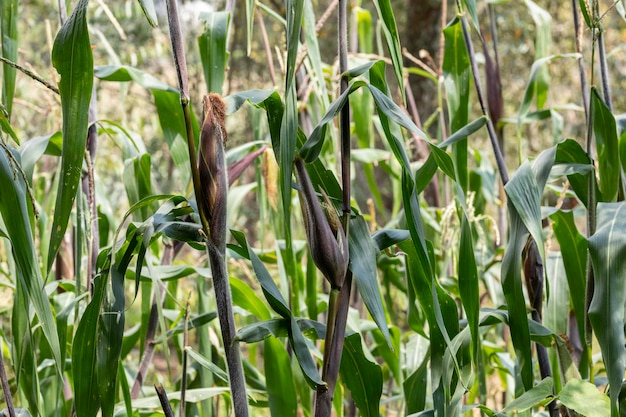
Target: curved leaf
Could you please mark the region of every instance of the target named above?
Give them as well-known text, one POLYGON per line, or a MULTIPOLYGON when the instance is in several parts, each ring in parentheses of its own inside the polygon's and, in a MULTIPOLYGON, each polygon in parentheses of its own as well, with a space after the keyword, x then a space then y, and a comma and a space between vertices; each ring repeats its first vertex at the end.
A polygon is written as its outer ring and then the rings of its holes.
POLYGON ((370 235, 368 226, 365 220, 361 215, 350 219, 349 238, 350 268, 354 275, 359 292, 369 312, 389 344, 391 345, 390 336, 377 279, 377 275, 376 258, 378 251, 376 246, 370 235))
POLYGON ((624 344, 624 305, 626 301, 626 287, 624 283, 626 279, 626 222, 626 203, 599 203, 597 210, 597 231, 589 239, 589 252, 593 266, 595 281, 593 298, 589 307, 588 315, 601 348, 610 387, 611 417, 619 417, 619 395, 624 373, 626 361, 626 350, 624 344))
POLYGON ((88 112, 92 91, 94 73, 92 52, 87 25, 86 14, 88 0, 80 0, 71 16, 63 26, 57 35, 52 52, 52 62, 60 76, 59 88, 61 99, 63 118, 62 130, 63 140, 60 180, 56 199, 47 264, 47 271, 49 272, 55 259, 68 224, 73 204, 79 188, 86 145, 88 122, 88 112))
POLYGON ((0 213, 3 219, 7 234, 11 242, 12 255, 15 260, 18 273, 17 282, 27 299, 33 306, 43 330, 44 335, 50 345, 59 375, 62 374, 63 365, 61 359, 60 347, 55 319, 44 287, 44 283, 35 249, 35 243, 31 226, 31 215, 32 209, 29 205, 25 182, 20 172, 21 168, 16 162, 17 153, 9 155, 10 149, 2 147, 0 151, 0 183, 2 187, 0 194, 0 213))
MULTIPOLYGON (((13 62, 17 62, 18 54, 18 14, 19 4, 18 0, 4 0, 1 7, 0 14, 0 37, 1 41, 0 45, 2 57, 7 59, 13 62)), ((6 107, 9 122, 12 111, 13 98, 15 91, 15 86, 17 70, 5 64, 3 66, 3 79, 1 103, 6 107)))
POLYGON ((361 415, 368 417, 377 417, 381 414, 379 408, 383 385, 383 377, 381 367, 367 358, 364 352, 361 337, 358 333, 348 336, 345 340, 340 369, 344 383, 350 391, 361 415))

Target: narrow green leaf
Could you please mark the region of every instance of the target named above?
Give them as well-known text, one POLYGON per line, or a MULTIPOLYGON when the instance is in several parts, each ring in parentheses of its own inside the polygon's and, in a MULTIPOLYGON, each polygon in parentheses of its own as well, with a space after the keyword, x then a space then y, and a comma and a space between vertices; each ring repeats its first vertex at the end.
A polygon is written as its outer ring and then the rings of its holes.
POLYGON ((56 199, 46 271, 50 271, 67 227, 75 198, 79 189, 86 144, 88 121, 88 110, 91 98, 94 74, 92 50, 87 26, 86 13, 88 0, 80 0, 70 17, 56 36, 52 53, 52 61, 61 78, 59 84, 63 117, 62 131, 63 139, 63 145, 59 186, 56 199))
POLYGON ((546 400, 552 396, 553 386, 553 379, 549 377, 544 379, 537 385, 507 405, 502 411, 502 413, 521 413, 529 409, 538 405, 542 405, 547 403, 546 400))
POLYGON ((377 278, 377 273, 376 258, 378 251, 376 246, 370 235, 367 223, 361 215, 350 219, 349 236, 350 268, 354 275, 357 287, 362 298, 369 312, 389 344, 391 343, 389 332, 377 278))
POLYGON ((292 316, 291 310, 282 295, 276 284, 263 263, 258 257, 247 241, 244 234, 239 231, 231 230, 232 235, 244 251, 244 254, 251 262, 257 278, 262 287, 263 292, 268 302, 273 309, 284 318, 291 318, 292 316))
POLYGON ((378 417, 380 414, 380 401, 383 385, 383 377, 381 367, 376 363, 370 361, 365 355, 360 335, 356 333, 345 338, 343 353, 341 359, 340 371, 342 375, 342 379, 351 393, 361 415, 368 417, 378 417))
POLYGON ((188 355, 200 365, 210 371, 222 381, 228 383, 228 374, 214 363, 210 361, 199 353, 193 350, 191 347, 187 346, 185 349, 188 355))
POLYGON ((477 119, 467 124, 448 137, 445 141, 439 144, 437 147, 444 148, 466 138, 470 135, 476 132, 482 128, 486 124, 487 118, 486 116, 482 116, 477 119))
POLYGON ((74 405, 77 415, 88 417, 96 416, 100 407, 100 399, 98 389, 97 361, 98 339, 98 331, 101 307, 104 296, 106 281, 99 275, 94 281, 94 295, 82 316, 73 340, 72 361, 72 372, 74 387, 74 405))
POLYGON ((270 312, 259 297, 249 285, 236 277, 229 277, 234 304, 248 311, 255 317, 261 320, 270 320, 270 312))
POLYGON ((591 115, 598 158, 598 167, 600 182, 599 186, 602 194, 602 201, 607 202, 616 202, 618 189, 620 173, 620 167, 618 143, 617 129, 615 119, 609 108, 607 107, 596 88, 592 86, 591 103, 591 115))
MULTIPOLYGON (((479 290, 478 274, 474 250, 471 226, 464 212, 462 221, 459 253, 458 272, 458 282, 461 301, 466 314, 471 336, 471 349, 474 362, 478 360, 480 347, 479 320, 480 297, 479 290)), ((478 367, 480 365, 476 362, 478 367)))
POLYGON ((11 250, 16 266, 18 277, 16 284, 21 288, 22 295, 26 297, 25 303, 30 302, 34 307, 45 337, 48 340, 59 376, 62 374, 62 363, 56 323, 44 286, 44 282, 39 265, 31 223, 32 208, 27 196, 26 185, 20 173, 21 168, 17 163, 18 152, 6 154, 11 151, 7 148, 0 148, 0 184, 2 184, 2 191, 0 195, 0 210, 7 234, 11 242, 11 250))
POLYGON ((579 414, 588 417, 605 417, 610 415, 610 401, 606 394, 599 391, 595 385, 589 382, 578 379, 573 379, 567 383, 559 393, 558 398, 567 408, 575 411, 579 414))
POLYGON ((13 343, 13 364, 16 374, 16 383, 22 390, 30 408, 37 416, 39 412, 39 399, 40 389, 35 352, 36 348, 33 344, 33 337, 31 325, 29 321, 29 305, 28 298, 25 291, 21 285, 17 285, 14 293, 12 314, 11 319, 11 329, 14 339, 20 343, 13 343))
POLYGON ((153 0, 139 0, 139 3, 142 10, 150 25, 154 28, 158 27, 158 22, 156 10, 153 0))
POLYGON ((595 281, 593 298, 589 307, 588 315, 600 345, 610 386, 611 412, 612 417, 619 417, 619 395, 624 373, 626 360, 626 350, 624 344, 624 305, 626 301, 626 288, 624 284, 626 268, 626 215, 626 203, 599 203, 597 210, 597 231, 589 239, 589 252, 593 266, 595 281))
MULTIPOLYGON (((549 217, 554 221, 553 226, 554 233, 560 247, 569 288, 573 308, 577 321, 578 329, 580 340, 585 340, 585 333, 584 326, 586 314, 585 300, 586 286, 587 250, 588 246, 587 241, 581 233, 577 230, 573 214, 572 212, 558 211, 549 217)), ((583 344, 584 353, 581 356, 581 362, 586 363, 586 344, 583 344)))
MULTIPOLYGON (((445 42, 443 64, 444 82, 450 119, 450 133, 455 133, 467 125, 469 118, 469 99, 471 79, 470 65, 460 20, 457 16, 443 31, 445 42)), ((457 181, 460 185, 462 190, 466 192, 468 187, 467 154, 467 139, 465 138, 453 145, 453 151, 454 165, 457 181)))
MULTIPOLYGON (((18 54, 18 16, 19 4, 18 0, 4 0, 0 12, 0 45, 2 57, 13 62, 17 62, 18 54)), ((17 70, 3 63, 3 78, 1 104, 6 108, 7 115, 9 122, 11 117, 17 70)))
POLYGON ((272 416, 281 417, 297 416, 298 404, 297 397, 291 368, 289 355, 280 341, 274 338, 266 338, 264 344, 264 364, 267 386, 268 399, 270 411, 272 416))
POLYGON ((580 54, 574 53, 566 54, 550 55, 536 60, 532 65, 530 73, 518 116, 518 131, 520 128, 522 123, 529 111, 533 99, 537 93, 536 84, 541 77, 541 72, 544 65, 553 60, 559 58, 569 58, 576 59, 580 57, 580 54))
POLYGON ((289 341, 305 378, 307 382, 313 389, 317 389, 327 384, 321 380, 316 364, 313 360, 309 351, 309 347, 305 338, 299 326, 299 322, 293 317, 291 317, 289 331, 289 341))
MULTIPOLYGON (((228 53, 226 49, 227 40, 230 21, 230 12, 220 11, 219 12, 203 13, 200 17, 205 23, 205 31, 198 38, 198 43, 207 91, 209 93, 213 92, 221 94, 223 85, 228 57, 228 53)), ((251 14, 250 20, 253 14, 253 10, 251 14)))
POLYGON ((406 100, 403 75, 402 52, 400 44, 399 35, 394 14, 389 0, 374 0, 374 4, 383 23, 382 27, 386 42, 390 55, 395 76, 402 95, 403 102, 407 101, 406 100))
POLYGON ((522 267, 521 256, 528 237, 528 232, 511 201, 508 200, 507 205, 509 209, 509 241, 502 262, 502 287, 509 311, 509 324, 511 337, 519 366, 524 390, 530 390, 533 385, 533 371, 530 333, 526 308, 526 302, 523 291, 521 271, 522 267))
MULTIPOLYGON (((551 15, 544 9, 540 7, 531 0, 524 1, 535 24, 535 61, 548 55, 551 42, 551 15)), ((550 84, 550 76, 546 67, 542 67, 538 72, 534 84, 537 108, 542 109, 545 105, 547 98, 548 89, 550 84)))

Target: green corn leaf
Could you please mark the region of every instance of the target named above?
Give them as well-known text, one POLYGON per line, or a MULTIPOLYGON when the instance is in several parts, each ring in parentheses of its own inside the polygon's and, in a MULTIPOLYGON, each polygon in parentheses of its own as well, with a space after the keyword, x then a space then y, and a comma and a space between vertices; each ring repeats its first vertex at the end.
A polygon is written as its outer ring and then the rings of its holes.
POLYGON ((549 377, 544 379, 536 386, 529 390, 506 406, 502 411, 502 413, 521 413, 535 406, 547 404, 552 395, 553 385, 553 379, 549 377))
MULTIPOLYGON (((541 232, 541 217, 539 200, 543 186, 539 186, 528 162, 525 162, 511 179, 505 187, 510 224, 509 241, 502 263, 502 286, 509 310, 509 323, 511 330, 511 336, 521 371, 521 378, 525 390, 531 390, 533 383, 533 375, 531 354, 530 335, 525 299, 522 290, 521 262, 522 252, 527 241, 529 229, 539 248, 542 259, 545 259, 543 248, 543 238, 541 232)), ((545 181, 540 177, 540 181, 545 181)))
POLYGON ((586 24, 587 28, 591 29, 592 25, 590 11, 588 7, 588 0, 579 0, 579 4, 584 20, 586 24))
POLYGON ((606 394, 599 391, 595 385, 589 382, 578 379, 573 379, 567 383, 559 393, 558 395, 560 402, 569 409, 576 411, 579 414, 588 417, 605 417, 610 415, 610 401, 606 394))
POLYGON ((247 50, 247 55, 250 56, 252 49, 252 43, 254 22, 255 10, 255 0, 245 0, 246 14, 246 27, 247 31, 246 32, 247 36, 246 40, 247 50))
POLYGON ((486 116, 482 116, 477 119, 467 124, 448 137, 445 141, 439 144, 438 147, 443 148, 456 143, 466 138, 470 135, 476 132, 482 128, 486 124, 487 118, 486 116))
POLYGON ((400 45, 399 35, 394 14, 389 0, 374 0, 374 4, 383 23, 383 31, 388 49, 390 51, 390 55, 395 76, 402 95, 403 103, 406 99, 404 86, 402 58, 402 51, 400 45))
POLYGON ((63 145, 59 186, 56 199, 46 271, 50 271, 67 227, 73 204, 78 191, 86 145, 88 122, 88 109, 90 104, 94 73, 92 52, 87 25, 86 14, 88 0, 81 0, 74 10, 71 16, 63 26, 56 37, 52 53, 52 61, 61 78, 59 84, 63 117, 62 131, 63 137, 63 145))
MULTIPOLYGON (((585 165, 591 168, 591 161, 586 152, 579 143, 572 139, 567 139, 557 145, 557 152, 555 158, 555 164, 578 164, 585 165)), ((571 187, 581 202, 587 207, 588 201, 588 192, 590 171, 586 174, 580 173, 575 173, 567 175, 571 187)), ((596 196, 602 202, 601 194, 597 186, 594 175, 594 186, 596 190, 596 196)))
POLYGON ((188 355, 199 364, 203 367, 209 370, 214 375, 224 382, 228 384, 228 377, 227 373, 218 366, 203 356, 199 353, 193 350, 191 347, 187 346, 185 349, 188 355))
POLYGON ((289 341, 305 378, 307 382, 314 390, 326 385, 321 379, 316 364, 312 359, 306 339, 299 326, 299 322, 293 317, 291 317, 289 331, 289 341))
POLYGON ((548 280, 547 287, 550 289, 549 296, 544 306, 543 313, 543 324, 556 334, 567 334, 568 330, 569 305, 570 293, 568 286, 567 278, 562 255, 557 252, 549 252, 546 263, 546 273, 548 280))
POLYGON ((292 318, 292 313, 288 305, 262 261, 258 257, 247 241, 243 233, 235 230, 231 230, 232 235, 239 244, 243 250, 242 254, 251 261, 255 274, 261 285, 264 294, 268 302, 273 309, 284 318, 292 318))
POLYGON ((480 296, 479 291, 478 272, 475 258, 471 226, 464 212, 462 221, 459 253, 458 272, 458 282, 461 301, 467 317, 468 325, 471 335, 471 349, 474 360, 477 361, 479 356, 480 342, 480 335, 478 331, 479 321, 480 296))
POLYGON ((2 184, 2 191, 0 195, 0 210, 11 245, 11 251, 16 265, 18 280, 15 284, 21 288, 21 293, 34 307, 45 337, 48 341, 56 366, 59 375, 62 375, 62 365, 56 322, 44 286, 44 281, 39 266, 31 223, 32 209, 27 194, 27 187, 20 172, 21 168, 17 163, 17 152, 13 153, 10 149, 2 147, 0 151, 0 184, 2 184))
MULTIPOLYGON (((443 64, 444 82, 450 118, 450 133, 455 133, 467 125, 469 118, 469 98, 471 82, 471 74, 470 65, 460 20, 457 16, 443 31, 445 39, 445 44, 443 64)), ((467 139, 465 138, 454 144, 452 149, 457 180, 465 193, 468 187, 467 154, 467 139)))
MULTIPOLYGON (((4 0, 0 12, 0 45, 2 57, 13 62, 17 62, 18 54, 18 18, 19 4, 18 0, 4 0)), ((6 109, 9 121, 12 111, 13 99, 15 91, 15 87, 17 70, 3 63, 3 78, 1 102, 6 109)))
POLYGON ((520 129, 522 124, 529 112, 530 107, 537 91, 536 87, 536 83, 540 82, 541 72, 544 65, 555 59, 564 58, 578 59, 581 55, 576 53, 572 53, 570 54, 563 54, 551 55, 540 58, 535 61, 532 66, 518 115, 518 130, 520 129))
POLYGON ((428 362, 429 356, 426 356, 419 367, 407 378, 403 381, 403 390, 406 401, 406 413, 407 415, 416 413, 420 411, 424 410, 426 402, 427 380, 428 382, 428 362))
MULTIPOLYGON (((584 237, 577 229, 572 212, 558 211, 549 217, 553 220, 553 229, 560 247, 572 302, 573 309, 577 320, 578 329, 580 340, 585 340, 585 332, 584 327, 586 312, 585 303, 587 256, 587 250, 588 246, 587 241, 584 237)), ((586 344, 583 344, 583 353, 581 356, 581 371, 587 368, 582 365, 587 364, 586 344)))
POLYGON ((599 186, 602 196, 603 202, 616 202, 618 189, 620 173, 620 167, 618 141, 617 130, 615 118, 601 97, 597 89, 593 86, 591 97, 591 115, 598 158, 598 167, 600 182, 599 186))
MULTIPOLYGON (((205 21, 205 31, 198 38, 198 44, 207 91, 209 93, 216 93, 221 94, 225 75, 225 71, 229 55, 226 49, 230 20, 230 13, 224 11, 201 14, 200 18, 205 21)), ((253 14, 253 10, 249 16, 250 21, 253 14)))
MULTIPOLYGON (((524 1, 535 24, 535 61, 548 55, 551 42, 551 15, 544 9, 540 7, 531 0, 524 1)), ((542 109, 545 105, 547 98, 548 89, 550 84, 550 76, 546 67, 542 67, 538 72, 534 84, 537 108, 542 109)))
POLYGON ((597 210, 597 231, 588 239, 590 256, 593 266, 595 281, 593 298, 589 307, 588 315, 601 348, 610 386, 611 412, 612 417, 619 417, 619 395, 625 368, 626 358, 626 351, 624 345, 624 305, 626 301, 626 288, 624 284, 626 265, 626 236, 623 232, 626 227, 626 203, 599 203, 597 210))
POLYGON ((270 411, 272 416, 276 416, 295 417, 297 414, 298 404, 295 386, 289 356, 283 345, 277 338, 270 338, 265 339, 264 346, 264 364, 266 379, 268 400, 270 411))
POLYGON ((142 10, 150 25, 154 28, 159 27, 158 22, 156 10, 153 0, 139 0, 139 3, 142 10))
POLYGON ((96 416, 100 407, 100 400, 98 388, 97 361, 98 339, 98 330, 100 319, 101 306, 104 298, 106 280, 99 276, 94 281, 94 295, 82 316, 73 340, 72 361, 72 372, 75 396, 74 405, 77 415, 88 417, 96 416))
POLYGON ((251 313, 255 317, 261 320, 270 320, 270 311, 263 303, 250 286, 239 279, 231 276, 229 279, 233 298, 233 303, 251 313))
POLYGON ((367 223, 361 215, 350 219, 349 238, 350 268, 354 275, 357 287, 362 298, 369 312, 380 330, 389 344, 391 344, 389 332, 377 278, 376 258, 378 251, 376 246, 370 235, 367 223))
POLYGON ((367 358, 363 348, 361 337, 357 332, 345 338, 343 353, 341 360, 340 371, 347 388, 349 389, 361 415, 368 417, 378 417, 380 414, 380 401, 383 385, 383 377, 381 367, 367 358))
POLYGON ((13 343, 13 365, 16 372, 16 383, 22 390, 30 408, 37 416, 39 412, 39 398, 40 388, 37 370, 37 362, 35 356, 35 348, 33 344, 33 338, 32 329, 29 320, 29 307, 27 295, 21 285, 17 285, 14 297, 14 302, 11 319, 11 329, 15 340, 19 340, 19 343, 13 343))

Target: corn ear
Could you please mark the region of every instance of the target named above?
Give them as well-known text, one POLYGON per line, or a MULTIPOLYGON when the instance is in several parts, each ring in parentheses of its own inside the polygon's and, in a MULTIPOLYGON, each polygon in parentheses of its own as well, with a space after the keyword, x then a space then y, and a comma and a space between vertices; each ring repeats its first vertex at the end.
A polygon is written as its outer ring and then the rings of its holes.
POLYGON ((219 94, 208 94, 203 101, 203 121, 200 142, 199 173, 202 195, 197 197, 199 209, 209 224, 208 236, 211 242, 223 252, 225 248, 226 236, 226 224, 228 181, 224 147, 227 140, 227 134, 224 123, 225 111, 225 103, 219 94))
MULTIPOLYGON (((343 229, 336 213, 330 215, 331 221, 327 218, 314 190, 302 159, 297 158, 295 162, 295 172, 300 185, 299 195, 307 239, 312 258, 315 264, 329 282, 334 290, 342 287, 348 267, 348 247, 343 229), (331 224, 338 229, 333 231, 331 224)), ((325 197, 326 202, 330 206, 330 201, 325 197)))

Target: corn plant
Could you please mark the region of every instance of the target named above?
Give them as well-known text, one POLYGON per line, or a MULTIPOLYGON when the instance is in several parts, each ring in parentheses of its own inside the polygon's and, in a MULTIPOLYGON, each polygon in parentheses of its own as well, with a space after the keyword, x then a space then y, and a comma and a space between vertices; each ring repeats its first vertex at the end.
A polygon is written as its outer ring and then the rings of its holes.
POLYGON ((194 40, 176 1, 168 0, 163 15, 151 0, 126 4, 126 10, 141 11, 133 19, 171 42, 171 75, 123 61, 95 23, 102 16, 119 33, 124 33, 121 9, 85 0, 57 5, 58 27, 50 53, 54 75, 42 76, 19 62, 18 46, 29 35, 19 30, 27 6, 18 0, 5 0, 1 5, 2 87, 0 170, 0 281, 12 300, 0 311, 0 376, 6 415, 194 415, 349 416, 574 415, 618 417, 624 413, 625 329, 624 127, 613 102, 611 64, 619 53, 607 51, 610 17, 626 17, 624 1, 571 0, 573 49, 551 53, 553 16, 538 2, 456 0, 442 3, 441 46, 438 61, 401 48, 400 11, 391 0, 315 2, 308 0, 226 2, 223 9, 200 14, 202 33, 194 40), (532 25, 533 62, 524 73, 508 74, 502 50, 510 30, 497 22, 509 7, 532 25), (242 50, 267 61, 268 73, 233 82, 229 72, 242 50), (25 102, 20 81, 36 87, 54 110, 42 126, 25 102), (435 86, 434 114, 419 114, 410 86, 420 76, 435 86), (136 119, 114 120, 108 114, 111 88, 120 90, 123 110, 137 110, 125 100, 149 108, 136 119), (563 102, 550 71, 558 65, 578 74, 567 91, 578 103, 563 102), (323 33, 336 33, 336 61, 324 63, 323 33), (26 136, 25 114, 43 131, 35 137, 26 136), (525 79, 523 90, 511 98, 517 79, 525 79), (152 140, 139 130, 147 126, 158 132, 152 140), (235 31, 245 31, 245 44, 236 43, 235 31), (571 110, 580 123, 565 118, 560 114, 571 110), (544 138, 546 122, 551 122, 552 138, 544 138), (108 52, 101 66, 100 46, 108 52))

